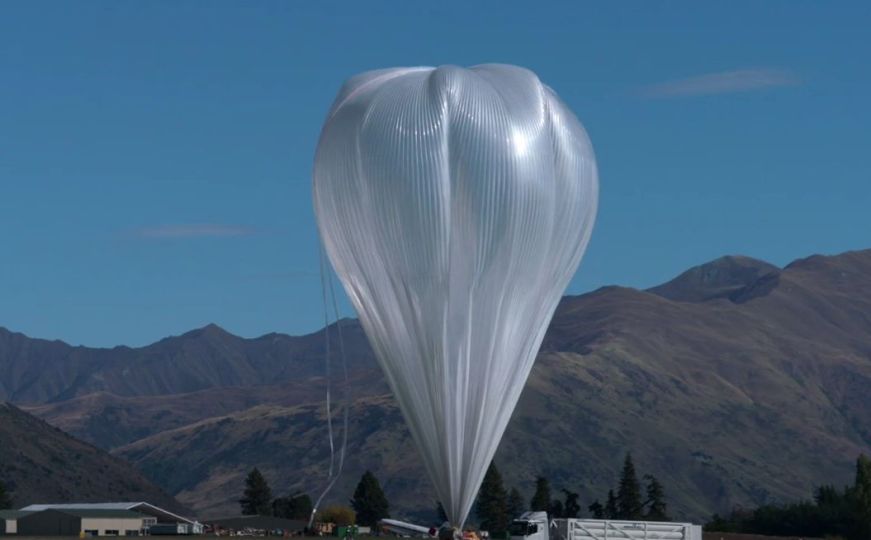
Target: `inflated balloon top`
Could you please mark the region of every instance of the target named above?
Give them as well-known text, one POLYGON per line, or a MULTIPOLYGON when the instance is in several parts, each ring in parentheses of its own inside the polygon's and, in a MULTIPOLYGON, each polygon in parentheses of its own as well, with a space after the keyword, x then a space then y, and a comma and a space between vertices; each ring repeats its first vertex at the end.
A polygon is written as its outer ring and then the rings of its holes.
POLYGON ((575 116, 558 97, 529 70, 509 65, 482 65, 466 69, 453 66, 384 69, 361 74, 346 81, 330 111, 319 142, 314 167, 314 205, 324 247, 353 304, 415 440, 440 500, 453 526, 463 525, 532 367, 550 319, 587 246, 595 218, 598 195, 597 167, 589 138, 575 116))

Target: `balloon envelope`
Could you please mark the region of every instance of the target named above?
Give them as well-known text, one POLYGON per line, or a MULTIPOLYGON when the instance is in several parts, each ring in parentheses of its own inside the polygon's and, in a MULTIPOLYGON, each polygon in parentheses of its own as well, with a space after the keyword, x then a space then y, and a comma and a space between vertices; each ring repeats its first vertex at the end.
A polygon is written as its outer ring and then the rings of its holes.
POLYGON ((325 249, 357 312, 400 407, 448 518, 455 526, 463 525, 530 371, 553 312, 588 243, 597 208, 598 182, 594 153, 586 133, 571 111, 531 71, 508 65, 482 65, 467 69, 452 66, 379 70, 352 77, 340 91, 324 125, 315 158, 313 192, 318 225, 325 249))

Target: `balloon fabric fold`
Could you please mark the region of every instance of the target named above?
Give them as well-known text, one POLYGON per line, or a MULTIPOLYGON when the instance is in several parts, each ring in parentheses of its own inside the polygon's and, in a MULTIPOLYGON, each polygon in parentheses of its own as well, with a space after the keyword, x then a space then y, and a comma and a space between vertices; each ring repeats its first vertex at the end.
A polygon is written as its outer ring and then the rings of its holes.
POLYGON ((454 527, 463 525, 523 388, 559 299, 577 268, 590 236, 597 209, 598 177, 594 154, 585 130, 564 103, 529 70, 507 65, 482 65, 467 69, 453 66, 384 69, 355 76, 344 84, 329 113, 316 151, 313 185, 314 205, 323 245, 360 319, 414 439, 438 497, 454 527))

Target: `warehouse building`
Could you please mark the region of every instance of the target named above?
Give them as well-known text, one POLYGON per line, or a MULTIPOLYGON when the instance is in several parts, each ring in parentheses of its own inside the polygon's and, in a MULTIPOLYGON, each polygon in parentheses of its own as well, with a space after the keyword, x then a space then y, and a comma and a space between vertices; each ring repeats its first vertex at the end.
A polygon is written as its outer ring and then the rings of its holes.
POLYGON ((93 536, 129 536, 149 533, 151 527, 172 525, 186 534, 202 534, 203 530, 202 524, 146 502, 111 502, 99 503, 33 504, 18 511, 27 515, 16 519, 16 533, 23 535, 68 535, 73 528, 80 527, 71 534, 77 537, 80 533, 93 536), (25 532, 21 527, 26 516, 27 531, 44 530, 47 532, 25 532))
POLYGON ((17 534, 24 536, 78 536, 82 533, 86 536, 138 536, 145 533, 146 521, 155 519, 140 513, 126 510, 99 510, 67 509, 61 510, 48 509, 31 512, 17 519, 17 534))

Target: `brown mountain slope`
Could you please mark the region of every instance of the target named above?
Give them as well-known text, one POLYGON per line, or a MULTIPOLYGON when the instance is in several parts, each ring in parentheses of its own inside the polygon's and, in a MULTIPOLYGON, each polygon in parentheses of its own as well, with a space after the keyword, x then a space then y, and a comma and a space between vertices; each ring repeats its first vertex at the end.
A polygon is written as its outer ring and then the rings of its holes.
MULTIPOLYGON (((243 410, 260 404, 291 405, 321 401, 325 394, 325 377, 309 377, 276 385, 251 386, 201 390, 189 393, 152 396, 119 396, 106 392, 98 392, 77 397, 69 400, 39 405, 22 406, 23 409, 82 439, 107 449, 118 447, 160 432, 177 428, 202 420, 243 410)), ((377 368, 373 367, 365 371, 359 371, 349 381, 357 394, 383 393, 389 391, 377 368)))
MULTIPOLYGON (((848 482, 855 454, 871 449, 871 254, 870 250, 798 260, 780 271, 753 259, 730 257, 708 263, 650 291, 611 287, 562 301, 547 336, 541 354, 496 458, 509 482, 529 493, 535 474, 547 474, 556 486, 582 490, 587 504, 614 484, 622 452, 632 450, 641 471, 655 473, 666 485, 675 515, 697 519, 732 506, 806 497, 815 484, 848 482)), ((326 466, 326 429, 307 397, 282 399, 266 391, 255 393, 262 405, 249 409, 250 401, 219 398, 213 408, 207 391, 179 397, 144 398, 130 410, 163 411, 158 419, 138 413, 127 416, 140 430, 122 438, 131 443, 117 451, 196 509, 231 509, 246 469, 256 465, 269 472, 278 492, 298 485, 312 491, 323 483, 326 466), (173 400, 190 399, 192 411, 173 415, 173 400)), ((349 324, 346 329, 357 341, 348 346, 356 392, 365 396, 354 404, 347 473, 334 492, 334 499, 344 501, 365 466, 379 474, 400 513, 431 508, 433 498, 392 401, 380 395, 384 387, 358 326, 349 324)), ((306 355, 288 355, 276 377, 320 387, 322 335, 287 340, 310 340, 306 355)), ((103 404, 91 409, 79 402, 57 403, 41 411, 60 425, 69 420, 67 406, 81 417, 107 410, 103 404)), ((221 347, 212 345, 209 363, 270 367, 250 353, 245 363, 218 358, 221 347)), ((82 380, 99 381, 108 392, 127 388, 98 369, 82 380)), ((105 436, 85 423, 74 428, 105 444, 105 436)), ((228 339, 236 350, 247 350, 254 340, 228 339)), ((97 383, 72 385, 83 395, 97 383)), ((196 373, 197 365, 176 368, 175 373, 196 373)), ((123 372, 123 362, 109 365, 109 374, 123 372)), ((199 355, 184 354, 185 362, 198 363, 199 355)), ((249 380, 269 380, 268 372, 249 380)), ((171 361, 154 361, 168 370, 171 361)), ((230 376, 220 383, 232 386, 230 376)))
MULTIPOLYGON (((237 512, 240 487, 252 463, 261 468, 276 494, 283 494, 302 489, 314 495, 324 486, 330 455, 327 440, 325 411, 321 404, 306 404, 292 407, 260 406, 225 416, 213 418, 174 430, 163 432, 119 449, 117 453, 140 463, 148 475, 178 495, 179 499, 195 507, 200 515, 216 515, 237 512)), ((407 498, 410 504, 398 504, 399 508, 417 510, 416 506, 429 507, 432 496, 428 483, 423 479, 419 461, 400 413, 389 395, 357 399, 350 412, 349 446, 346 455, 345 470, 331 500, 345 503, 365 468, 376 470, 387 492, 407 498)))
POLYGON ((7 403, 0 402, 0 480, 10 489, 14 505, 18 507, 34 503, 129 501, 146 500, 160 506, 180 512, 187 511, 176 500, 147 480, 127 462, 72 437, 7 403))
POLYGON ((764 275, 772 273, 779 273, 779 269, 771 264, 751 258, 739 256, 726 256, 688 270, 676 278, 662 285, 649 289, 653 293, 675 301, 701 301, 727 297, 754 282, 764 275))

